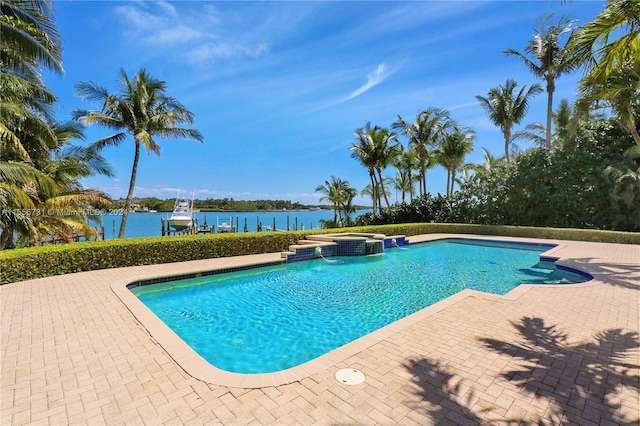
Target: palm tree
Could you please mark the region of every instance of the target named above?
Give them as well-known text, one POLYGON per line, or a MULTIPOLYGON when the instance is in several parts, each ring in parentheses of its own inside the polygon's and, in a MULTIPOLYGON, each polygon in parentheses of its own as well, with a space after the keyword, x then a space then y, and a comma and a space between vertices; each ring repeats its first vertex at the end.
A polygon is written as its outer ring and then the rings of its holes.
POLYGON ((194 114, 175 99, 165 95, 166 82, 152 78, 143 68, 136 75, 132 82, 122 68, 119 74, 118 94, 111 94, 104 88, 91 82, 81 82, 76 85, 77 95, 84 100, 102 103, 101 110, 74 110, 73 117, 89 125, 98 124, 118 132, 114 134, 100 139, 92 143, 92 147, 98 151, 108 146, 116 146, 127 139, 127 132, 133 136, 134 148, 134 157, 130 181, 118 238, 124 238, 128 216, 135 185, 141 146, 145 148, 148 154, 152 152, 159 156, 161 149, 155 138, 185 138, 203 142, 204 137, 198 130, 179 127, 182 123, 193 124, 194 114))
POLYGON ((504 161, 504 157, 497 158, 490 153, 487 148, 483 147, 482 148, 484 159, 484 163, 480 164, 478 163, 470 163, 466 165, 467 168, 477 173, 482 172, 489 171, 494 168, 498 166, 500 163, 504 161))
POLYGON ((349 185, 348 181, 345 181, 338 177, 332 176, 329 182, 327 179, 323 185, 319 185, 315 188, 315 192, 323 194, 319 199, 321 201, 328 201, 333 204, 334 215, 333 222, 334 224, 350 222, 350 214, 355 210, 352 203, 353 199, 357 194, 357 191, 349 185))
POLYGON ((508 79, 505 85, 500 85, 496 88, 489 89, 488 97, 476 96, 482 107, 486 112, 491 122, 500 128, 504 136, 505 146, 505 155, 508 164, 510 163, 509 146, 512 141, 512 129, 514 125, 519 124, 526 115, 528 110, 530 100, 542 91, 541 85, 535 84, 531 85, 528 89, 524 85, 517 94, 514 93, 518 85, 514 80, 508 79))
POLYGON ((3 231, 0 235, 0 250, 5 249, 13 241, 14 231, 24 235, 37 235, 37 230, 31 212, 35 212, 37 204, 35 200, 38 195, 53 196, 56 192, 56 184, 49 176, 36 169, 32 165, 20 162, 2 161, 0 165, 0 227, 3 231))
POLYGON ((587 76, 581 80, 579 88, 580 92, 580 98, 577 103, 577 107, 583 110, 588 110, 594 103, 599 108, 610 107, 622 128, 631 134, 636 144, 640 147, 640 136, 635 117, 640 111, 640 60, 630 61, 615 67, 608 74, 606 80, 602 83, 587 76))
POLYGON ((604 83, 607 77, 615 68, 630 61, 639 61, 640 43, 640 3, 636 0, 608 0, 604 11, 597 15, 594 20, 582 26, 575 32, 570 41, 570 47, 578 58, 586 67, 586 74, 590 75, 592 80, 604 83))
POLYGON ((42 162, 48 158, 50 148, 55 147, 55 135, 49 124, 53 117, 52 103, 57 99, 44 84, 40 69, 45 68, 58 74, 62 73, 62 39, 54 23, 52 1, 2 0, 0 4, 0 83, 0 206, 2 210, 0 221, 2 232, 0 236, 0 249, 6 248, 13 239, 14 231, 23 234, 33 234, 37 232, 32 216, 24 212, 34 212, 38 198, 50 196, 56 193, 56 184, 50 177, 38 170, 35 160, 42 162))
POLYGON ((374 197, 374 212, 376 205, 381 211, 381 198, 384 198, 388 208, 390 206, 382 175, 382 171, 394 161, 401 149, 395 133, 378 126, 371 127, 371 123, 367 123, 364 127, 355 130, 355 134, 356 142, 349 148, 352 152, 352 157, 355 158, 369 170, 372 187, 375 191, 374 197))
POLYGON ((401 192, 401 199, 404 204, 406 201, 406 195, 407 193, 411 194, 414 189, 414 185, 409 172, 405 170, 403 171, 398 170, 395 177, 392 182, 395 189, 401 192))
POLYGON ((542 123, 536 122, 535 123, 531 123, 525 126, 525 130, 520 130, 515 132, 512 137, 512 146, 515 141, 522 140, 528 140, 532 142, 534 146, 542 148, 546 148, 546 127, 542 123))
POLYGON ((443 109, 431 107, 420 112, 413 123, 409 123, 398 114, 398 120, 391 125, 392 129, 397 131, 408 139, 410 149, 414 149, 418 156, 419 170, 420 194, 422 197, 427 193, 426 184, 426 174, 428 169, 436 166, 436 161, 434 153, 438 148, 447 132, 451 129, 453 122, 450 117, 450 113, 443 109))
POLYGON ((354 133, 355 140, 349 149, 351 152, 351 157, 357 160, 362 165, 367 168, 371 183, 371 196, 373 205, 372 209, 375 213, 378 203, 378 196, 375 189, 378 187, 377 180, 375 173, 376 159, 376 152, 373 140, 370 136, 370 123, 367 123, 366 127, 357 129, 354 133))
POLYGON ((522 59, 528 69, 538 78, 543 79, 546 83, 546 91, 548 96, 547 103, 546 134, 546 148, 551 150, 553 101, 556 80, 563 74, 572 72, 578 67, 579 62, 566 42, 564 46, 559 45, 560 37, 571 31, 572 21, 565 17, 561 17, 557 23, 550 23, 554 14, 550 14, 542 21, 537 32, 525 48, 524 54, 513 49, 508 49, 503 52, 507 55, 514 55, 522 59))
POLYGON ((2 48, 0 54, 3 69, 8 68, 27 79, 33 81, 41 81, 40 70, 41 66, 59 73, 63 72, 62 63, 62 39, 56 28, 53 18, 54 12, 51 0, 32 1, 28 0, 3 0, 0 4, 0 33, 2 33, 2 48))
POLYGON ((456 171, 464 161, 464 159, 473 149, 473 143, 475 139, 475 134, 473 130, 469 128, 462 128, 457 124, 453 131, 445 137, 438 156, 440 162, 447 170, 447 195, 452 195, 456 176, 456 171))
POLYGON ((34 154, 42 160, 48 158, 48 149, 53 145, 55 138, 47 123, 54 119, 52 105, 57 99, 44 84, 40 71, 43 67, 59 74, 63 72, 62 63, 62 39, 56 28, 53 18, 53 6, 50 0, 35 1, 21 0, 5 0, 0 3, 0 68, 0 144, 1 162, 18 158, 29 162, 34 154))
POLYGON ((413 201, 415 190, 415 183, 413 174, 413 170, 418 169, 419 165, 418 159, 418 155, 414 147, 410 147, 407 151, 403 150, 397 158, 394 164, 398 171, 398 176, 402 176, 403 185, 401 186, 405 187, 405 191, 403 191, 402 197, 403 203, 405 200, 405 192, 408 192, 410 197, 410 201, 413 201))
POLYGON ((581 27, 572 37, 571 47, 585 66, 585 74, 580 83, 581 98, 577 104, 580 109, 585 110, 601 101, 612 108, 623 128, 630 132, 636 144, 640 147, 640 139, 635 118, 638 113, 638 105, 640 97, 640 3, 636 0, 609 0, 605 9, 592 21, 581 27))
MULTIPOLYGON (((571 135, 575 133, 576 119, 573 112, 573 109, 566 99, 562 99, 553 115, 553 122, 556 129, 552 136, 551 145, 553 147, 560 144, 565 144, 569 142, 571 135)), ((517 131, 513 134, 512 141, 521 140, 528 140, 532 142, 534 146, 542 148, 546 147, 546 128, 542 123, 536 122, 527 125, 524 130, 517 131)))

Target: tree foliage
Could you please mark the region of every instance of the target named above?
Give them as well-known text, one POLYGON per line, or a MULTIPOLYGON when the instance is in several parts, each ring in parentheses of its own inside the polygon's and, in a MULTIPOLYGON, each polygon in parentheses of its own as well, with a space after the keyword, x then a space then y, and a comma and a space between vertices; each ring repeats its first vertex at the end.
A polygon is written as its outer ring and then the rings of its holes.
POLYGON ((478 169, 473 178, 467 180, 459 191, 448 197, 426 195, 409 204, 399 204, 378 214, 368 214, 358 218, 358 224, 404 223, 429 221, 474 223, 483 224, 640 231, 640 154, 628 148, 634 144, 631 138, 614 120, 604 120, 579 127, 573 144, 565 144, 552 151, 536 147, 521 154, 509 165, 502 161, 486 169, 478 169))

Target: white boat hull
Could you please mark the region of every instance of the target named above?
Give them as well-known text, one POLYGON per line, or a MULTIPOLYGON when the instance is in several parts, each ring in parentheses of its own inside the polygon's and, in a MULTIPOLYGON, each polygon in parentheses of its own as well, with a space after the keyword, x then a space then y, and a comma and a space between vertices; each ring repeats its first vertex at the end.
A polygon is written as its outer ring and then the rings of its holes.
POLYGON ((168 221, 169 225, 176 230, 182 230, 191 227, 193 223, 192 219, 188 218, 169 218, 168 221))

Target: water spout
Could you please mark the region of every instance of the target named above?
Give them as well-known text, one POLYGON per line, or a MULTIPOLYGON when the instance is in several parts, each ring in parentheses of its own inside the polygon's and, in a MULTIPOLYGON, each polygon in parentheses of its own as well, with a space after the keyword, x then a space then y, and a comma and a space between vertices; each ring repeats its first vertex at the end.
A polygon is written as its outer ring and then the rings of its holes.
POLYGON ((401 250, 405 250, 408 248, 400 247, 397 243, 396 237, 391 239, 391 244, 392 246, 397 248, 401 250))
POLYGON ((315 257, 319 257, 323 259, 326 263, 333 264, 344 264, 344 261, 340 260, 333 260, 325 258, 322 254, 322 250, 321 247, 316 247, 314 252, 315 256, 315 257))

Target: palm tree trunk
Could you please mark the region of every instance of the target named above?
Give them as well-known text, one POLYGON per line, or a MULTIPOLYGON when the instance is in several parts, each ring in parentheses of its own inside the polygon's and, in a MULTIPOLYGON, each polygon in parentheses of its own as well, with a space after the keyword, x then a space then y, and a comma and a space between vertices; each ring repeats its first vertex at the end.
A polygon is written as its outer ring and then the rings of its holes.
POLYGON ((7 226, 3 227, 2 232, 0 235, 0 250, 4 250, 12 240, 13 236, 13 228, 10 226, 7 226))
POLYGON ((450 189, 451 173, 451 169, 449 168, 447 168, 447 174, 446 191, 446 195, 448 196, 450 192, 449 187, 450 189))
POLYGON ((422 169, 422 177, 421 175, 422 181, 422 195, 425 196, 426 196, 427 192, 426 171, 426 167, 423 171, 422 169))
POLYGON ((451 174, 452 174, 451 180, 451 184, 449 196, 450 195, 451 197, 453 193, 455 180, 456 170, 457 167, 454 167, 452 170, 451 174))
POLYGON ((552 109, 553 103, 553 94, 555 89, 553 80, 552 76, 547 76, 547 87, 548 97, 547 108, 546 131, 546 149, 551 151, 551 137, 552 117, 553 113, 552 109))
POLYGON ((380 187, 382 194, 384 197, 387 208, 391 207, 387 196, 386 191, 384 187, 383 179, 380 168, 377 168, 378 173, 380 181, 380 187))
POLYGON ((637 130, 636 128, 632 128, 631 131, 633 138, 637 145, 640 147, 640 135, 637 130))
POLYGON ((131 206, 131 202, 134 190, 139 158, 140 154, 140 144, 136 139, 135 144, 135 152, 130 182, 129 188, 127 196, 125 203, 123 214, 118 236, 119 240, 124 238, 129 212, 131 206))
POLYGON ((618 120, 621 125, 621 127, 626 128, 631 134, 636 144, 640 147, 640 134, 638 133, 637 126, 635 121, 636 120, 632 118, 629 123, 619 119, 618 120))
POLYGON ((374 170, 370 168, 369 171, 370 178, 372 187, 372 198, 373 208, 372 210, 375 215, 377 205, 376 200, 376 186, 375 175, 374 170))
POLYGON ((410 187, 409 192, 410 198, 410 202, 413 202, 414 194, 413 177, 411 169, 409 169, 408 172, 409 183, 410 187))
POLYGON ((510 140, 511 138, 509 129, 505 129, 504 133, 505 143, 505 156, 508 166, 510 163, 510 157, 509 150, 510 140))

